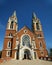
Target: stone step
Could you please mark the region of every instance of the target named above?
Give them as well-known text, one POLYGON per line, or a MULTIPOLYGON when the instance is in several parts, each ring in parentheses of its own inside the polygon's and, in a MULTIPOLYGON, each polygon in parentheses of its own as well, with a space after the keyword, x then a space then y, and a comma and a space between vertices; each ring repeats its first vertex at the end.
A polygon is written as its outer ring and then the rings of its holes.
POLYGON ((12 60, 5 62, 1 63, 0 65, 52 65, 52 62, 51 61, 47 61, 36 59, 34 60, 12 60))

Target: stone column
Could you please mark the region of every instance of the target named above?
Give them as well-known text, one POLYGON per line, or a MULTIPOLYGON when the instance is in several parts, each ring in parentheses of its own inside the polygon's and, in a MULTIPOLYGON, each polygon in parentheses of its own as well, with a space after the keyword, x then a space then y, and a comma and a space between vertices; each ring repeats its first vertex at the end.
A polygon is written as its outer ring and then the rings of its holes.
POLYGON ((32 57, 33 61, 35 58, 34 57, 34 53, 33 48, 31 52, 32 57))
POLYGON ((22 53, 21 55, 22 50, 20 48, 19 53, 19 60, 22 60, 22 53))
POLYGON ((15 52, 15 58, 13 59, 16 59, 16 53, 18 52, 15 52))

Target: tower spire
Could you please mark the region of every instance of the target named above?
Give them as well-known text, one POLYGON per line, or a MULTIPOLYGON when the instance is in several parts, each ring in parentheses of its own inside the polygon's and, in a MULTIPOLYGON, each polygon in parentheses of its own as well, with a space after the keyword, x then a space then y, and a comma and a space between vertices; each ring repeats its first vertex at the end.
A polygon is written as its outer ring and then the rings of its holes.
POLYGON ((16 16, 16 12, 15 10, 12 16, 12 17, 15 16, 16 16))
POLYGON ((12 29, 17 31, 18 27, 17 23, 18 25, 17 21, 18 23, 17 19, 16 12, 15 10, 11 17, 9 17, 8 24, 7 25, 7 29, 13 30, 12 29))
POLYGON ((36 15, 33 11, 32 16, 34 18, 36 18, 36 15))

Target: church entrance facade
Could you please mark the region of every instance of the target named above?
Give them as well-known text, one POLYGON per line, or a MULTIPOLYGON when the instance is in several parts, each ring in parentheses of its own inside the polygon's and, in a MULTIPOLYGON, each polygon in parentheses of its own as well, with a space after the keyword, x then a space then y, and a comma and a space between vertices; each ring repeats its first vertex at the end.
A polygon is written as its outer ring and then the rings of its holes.
POLYGON ((29 50, 25 49, 24 52, 24 58, 22 59, 31 59, 31 54, 29 50))
POLYGON ((35 59, 34 51, 29 48, 25 46, 24 48, 20 49, 19 54, 19 60, 22 60, 27 59, 31 60, 35 59))
POLYGON ((22 60, 27 59, 31 60, 36 59, 36 55, 37 56, 35 51, 33 49, 31 45, 31 37, 27 34, 25 34, 21 36, 21 42, 19 46, 19 52, 18 50, 16 56, 15 54, 16 59, 22 60))
POLYGON ((37 57, 37 53, 30 49, 31 48, 25 47, 21 49, 20 48, 19 52, 16 52, 15 55, 15 59, 20 60, 26 60, 24 59, 33 60, 39 58, 37 57))

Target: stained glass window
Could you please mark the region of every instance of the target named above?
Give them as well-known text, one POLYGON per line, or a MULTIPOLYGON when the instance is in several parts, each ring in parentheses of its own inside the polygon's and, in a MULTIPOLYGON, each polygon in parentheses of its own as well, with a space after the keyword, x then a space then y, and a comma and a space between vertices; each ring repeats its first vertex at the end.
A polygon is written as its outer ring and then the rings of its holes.
POLYGON ((22 38, 22 43, 25 47, 26 44, 26 46, 30 46, 30 37, 28 35, 24 35, 22 38))

